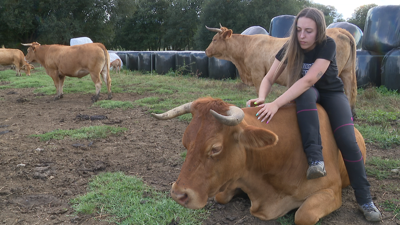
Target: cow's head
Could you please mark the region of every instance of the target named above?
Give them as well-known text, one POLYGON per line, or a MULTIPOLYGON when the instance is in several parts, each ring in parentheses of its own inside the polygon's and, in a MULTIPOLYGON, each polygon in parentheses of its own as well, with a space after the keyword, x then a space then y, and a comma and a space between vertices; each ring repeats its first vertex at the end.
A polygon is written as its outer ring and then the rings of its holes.
POLYGON ((36 49, 41 45, 37 42, 31 42, 33 43, 28 43, 26 44, 20 43, 25 46, 29 46, 28 50, 27 51, 27 55, 26 53, 25 59, 28 63, 35 62, 36 60, 36 49))
POLYGON ((32 69, 34 69, 34 66, 30 64, 27 63, 25 64, 21 67, 21 71, 22 69, 26 74, 28 76, 32 75, 30 73, 31 68, 32 69))
POLYGON ((187 155, 179 176, 176 182, 172 185, 171 192, 171 196, 175 201, 184 206, 193 209, 201 208, 205 206, 208 199, 229 188, 246 173, 248 165, 246 149, 259 149, 267 146, 271 146, 277 144, 277 136, 273 133, 267 130, 250 126, 243 120, 245 115, 242 109, 224 102, 220 99, 202 98, 193 102, 180 106, 162 114, 153 114, 153 116, 159 119, 170 119, 186 113, 192 113, 192 120, 186 129, 182 141, 184 146, 187 150, 187 155))
POLYGON ((210 28, 206 26, 207 29, 214 32, 218 32, 214 36, 211 43, 210 43, 205 52, 208 57, 214 57, 218 58, 221 57, 221 54, 226 51, 226 41, 231 37, 233 32, 232 30, 225 27, 223 27, 220 23, 220 28, 210 28))

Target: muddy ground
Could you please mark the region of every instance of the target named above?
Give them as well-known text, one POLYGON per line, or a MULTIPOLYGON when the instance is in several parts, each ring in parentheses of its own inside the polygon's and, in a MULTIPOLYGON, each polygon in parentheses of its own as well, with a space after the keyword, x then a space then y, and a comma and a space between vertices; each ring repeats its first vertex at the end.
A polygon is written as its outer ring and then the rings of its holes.
MULTIPOLYGON (((167 191, 178 176, 183 161, 180 155, 185 150, 181 143, 181 138, 188 123, 176 120, 160 121, 150 116, 147 110, 142 108, 126 109, 104 109, 92 106, 91 95, 75 94, 65 94, 63 99, 53 102, 53 96, 45 96, 33 93, 33 89, 0 89, 0 224, 14 225, 33 224, 109 224, 105 222, 98 222, 102 218, 83 215, 74 216, 74 212, 68 203, 70 199, 86 193, 89 178, 97 174, 108 171, 114 172, 121 171, 128 175, 142 177, 146 183, 162 191, 167 191), (43 142, 29 136, 33 134, 40 134, 57 129, 75 129, 83 127, 104 124, 129 128, 124 134, 97 140, 54 140, 43 142), (107 116, 102 120, 85 120, 83 115, 92 116, 107 116)), ((211 199, 206 207, 213 211, 204 224, 280 224, 276 221, 261 221, 249 213, 250 203, 246 196, 235 197, 228 205, 217 204, 211 199)), ((380 224, 389 225, 400 224, 400 220, 391 212, 384 212, 381 204, 387 200, 400 199, 399 180, 397 175, 397 179, 378 180, 372 177, 368 178, 371 184, 371 189, 374 200, 383 213, 383 220, 380 224)), ((343 189, 343 206, 323 219, 321 224, 368 224, 359 211, 351 187, 343 189)), ((368 144, 368 157, 375 156, 400 159, 400 148, 380 149, 368 144)), ((126 93, 115 93, 112 100, 131 101, 146 97, 145 94, 141 95, 126 93)), ((6 84, 0 81, 0 85, 6 84)), ((107 97, 103 94, 102 99, 107 97)))

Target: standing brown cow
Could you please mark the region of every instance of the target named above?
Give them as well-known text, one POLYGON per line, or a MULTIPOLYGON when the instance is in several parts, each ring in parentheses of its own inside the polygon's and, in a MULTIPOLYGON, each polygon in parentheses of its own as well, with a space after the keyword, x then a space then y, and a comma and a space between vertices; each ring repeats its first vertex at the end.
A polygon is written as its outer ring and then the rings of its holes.
MULTIPOLYGON (((233 34, 233 30, 220 26, 220 28, 206 28, 211 31, 217 32, 205 52, 208 57, 213 57, 230 61, 235 65, 243 82, 248 85, 255 86, 257 93, 263 78, 267 73, 271 67, 277 53, 289 38, 278 38, 263 34, 249 35, 233 34)), ((336 57, 339 77, 343 80, 345 94, 348 98, 352 111, 354 111, 357 93, 357 82, 355 69, 356 65, 356 45, 354 37, 347 30, 339 28, 331 28, 326 31, 328 36, 334 39, 336 44, 336 57)), ((284 70, 282 74, 277 78, 276 83, 286 86, 288 75, 287 70, 284 70)))
POLYGON ((109 56, 108 52, 104 45, 100 43, 91 43, 71 46, 59 45, 41 45, 36 42, 22 45, 29 46, 26 58, 27 62, 32 62, 37 61, 46 69, 46 73, 53 79, 57 92, 56 100, 63 98, 63 84, 66 76, 82 78, 90 73, 92 80, 95 84, 96 90, 96 94, 92 97, 92 101, 95 102, 99 99, 102 81, 101 83, 100 73, 101 74, 104 82, 106 82, 108 90, 108 99, 112 99, 111 88, 111 80, 109 72, 110 67, 109 56))
POLYGON ((22 51, 18 49, 14 49, 0 48, 0 64, 3 65, 14 65, 16 70, 16 76, 21 76, 21 70, 25 71, 26 75, 30 77, 30 70, 33 69, 31 65, 26 62, 24 58, 25 57, 22 51))

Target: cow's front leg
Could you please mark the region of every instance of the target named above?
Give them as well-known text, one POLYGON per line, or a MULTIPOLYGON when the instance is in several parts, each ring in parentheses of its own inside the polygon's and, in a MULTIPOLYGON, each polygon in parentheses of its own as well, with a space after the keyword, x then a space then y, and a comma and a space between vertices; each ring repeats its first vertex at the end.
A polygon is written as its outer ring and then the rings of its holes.
POLYGON ((319 219, 329 214, 334 211, 340 207, 342 203, 341 194, 341 190, 335 191, 331 189, 323 189, 313 194, 305 200, 303 204, 300 206, 295 215, 295 225, 312 225, 318 223, 319 219))
POLYGON ((235 188, 229 189, 228 187, 225 191, 221 192, 218 193, 214 198, 215 201, 221 204, 227 204, 234 196, 239 194, 244 193, 240 188, 235 188))
POLYGON ((58 91, 59 89, 58 93, 59 99, 63 98, 63 85, 65 80, 65 76, 63 76, 59 75, 59 86, 58 91))
POLYGON ((54 99, 55 100, 59 100, 61 98, 60 95, 60 91, 59 87, 60 83, 60 78, 57 73, 56 71, 46 71, 48 74, 53 80, 54 84, 56 88, 56 95, 54 99))

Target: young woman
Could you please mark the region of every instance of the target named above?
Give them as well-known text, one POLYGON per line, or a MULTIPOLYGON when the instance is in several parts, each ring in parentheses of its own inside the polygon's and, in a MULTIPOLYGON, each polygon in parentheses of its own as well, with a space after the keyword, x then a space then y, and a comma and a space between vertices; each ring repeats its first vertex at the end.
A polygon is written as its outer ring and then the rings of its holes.
POLYGON ((246 106, 257 105, 260 109, 256 115, 261 122, 269 122, 273 117, 280 107, 294 100, 296 104, 298 121, 304 150, 308 159, 309 167, 306 175, 308 179, 315 179, 326 175, 322 153, 321 137, 319 131, 319 122, 316 103, 320 103, 328 114, 336 142, 342 154, 356 198, 361 210, 368 221, 380 221, 382 216, 372 201, 363 161, 362 155, 356 142, 351 110, 347 97, 344 93, 343 84, 339 77, 336 62, 336 45, 333 39, 326 35, 326 26, 324 16, 320 10, 313 8, 304 8, 297 16, 292 27, 291 34, 288 41, 277 54, 274 62, 270 70, 263 79, 259 91, 258 98, 249 100, 246 106), (265 99, 275 81, 286 67, 290 75, 288 81, 288 90, 271 103, 265 103, 265 99))

